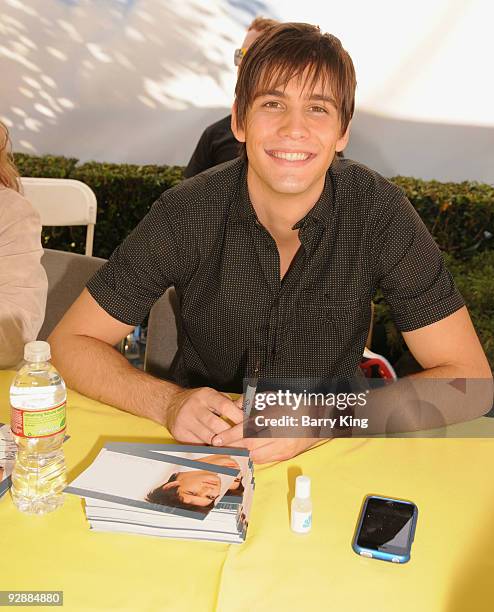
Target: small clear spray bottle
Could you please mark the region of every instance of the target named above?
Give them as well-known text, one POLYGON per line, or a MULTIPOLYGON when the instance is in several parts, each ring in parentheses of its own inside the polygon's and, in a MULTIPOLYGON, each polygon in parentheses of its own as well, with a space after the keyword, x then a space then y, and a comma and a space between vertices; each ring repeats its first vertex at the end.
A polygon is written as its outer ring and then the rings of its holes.
POLYGON ((296 479, 296 483, 295 496, 291 503, 291 530, 297 533, 307 533, 311 530, 312 522, 312 503, 310 495, 310 488, 311 482, 309 477, 305 476, 298 476, 296 479))

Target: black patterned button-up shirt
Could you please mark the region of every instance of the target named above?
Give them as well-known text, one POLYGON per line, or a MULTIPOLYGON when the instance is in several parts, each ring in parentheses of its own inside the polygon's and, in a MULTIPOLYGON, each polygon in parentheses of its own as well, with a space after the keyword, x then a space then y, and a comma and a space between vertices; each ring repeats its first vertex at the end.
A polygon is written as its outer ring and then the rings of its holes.
POLYGON ((324 190, 314 207, 297 224, 301 246, 284 278, 280 279, 279 255, 273 238, 258 221, 248 195, 245 162, 238 158, 209 170, 163 193, 143 220, 90 281, 87 288, 99 304, 113 317, 129 325, 139 325, 154 303, 171 284, 175 287, 180 301, 182 341, 174 380, 185 386, 209 386, 228 391, 241 391, 244 376, 250 373, 259 359, 264 377, 351 377, 356 375, 370 325, 371 301, 379 286, 390 305, 396 325, 402 331, 410 331, 438 321, 464 305, 438 249, 417 213, 399 188, 361 164, 345 159, 335 159, 327 173, 324 190))

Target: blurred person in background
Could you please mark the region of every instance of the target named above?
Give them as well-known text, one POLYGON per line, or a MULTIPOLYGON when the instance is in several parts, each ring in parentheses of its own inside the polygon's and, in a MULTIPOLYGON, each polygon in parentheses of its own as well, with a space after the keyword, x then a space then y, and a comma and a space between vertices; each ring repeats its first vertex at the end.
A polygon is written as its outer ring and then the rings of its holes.
MULTIPOLYGON (((202 134, 197 144, 193 154, 184 172, 184 177, 189 178, 209 168, 224 162, 234 159, 239 156, 239 143, 234 136, 231 129, 231 113, 225 117, 207 127, 202 134)), ((260 17, 256 17, 249 26, 241 48, 235 50, 234 59, 234 65, 238 68, 247 50, 262 32, 278 24, 276 20, 260 17)))
POLYGON ((30 203, 20 194, 19 175, 13 162, 10 150, 10 140, 6 126, 0 122, 0 368, 14 367, 22 359, 24 343, 35 340, 44 320, 47 291, 47 279, 45 271, 40 262, 43 251, 41 244, 41 224, 39 216, 30 203))

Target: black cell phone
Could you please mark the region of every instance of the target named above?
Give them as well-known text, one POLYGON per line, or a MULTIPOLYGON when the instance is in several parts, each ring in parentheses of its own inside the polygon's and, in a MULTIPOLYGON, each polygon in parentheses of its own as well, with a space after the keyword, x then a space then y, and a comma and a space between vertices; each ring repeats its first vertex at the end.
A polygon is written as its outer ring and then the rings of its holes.
POLYGON ((410 560, 411 548, 414 539, 418 513, 418 508, 413 502, 380 496, 371 495, 366 497, 363 504, 352 545, 353 550, 361 556, 383 560, 396 563, 405 563, 410 560))

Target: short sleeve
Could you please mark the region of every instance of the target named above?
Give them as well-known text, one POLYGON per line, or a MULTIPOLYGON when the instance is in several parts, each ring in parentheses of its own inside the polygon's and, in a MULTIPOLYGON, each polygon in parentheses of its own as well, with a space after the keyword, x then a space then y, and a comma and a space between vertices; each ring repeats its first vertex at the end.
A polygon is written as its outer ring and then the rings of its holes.
POLYGON ((100 268, 87 284, 87 288, 92 296, 105 311, 118 320, 129 325, 139 325, 153 306, 169 286, 176 284, 181 266, 181 258, 176 245, 176 238, 167 217, 164 202, 159 199, 144 218, 132 232, 115 250, 107 263, 100 268))
POLYGON ((436 322, 452 314, 464 305, 464 301, 445 265, 442 254, 419 216, 407 198, 400 192, 389 205, 382 207, 373 234, 373 251, 378 283, 382 290, 385 299, 390 306, 394 322, 400 331, 405 332, 414 330, 436 322))

